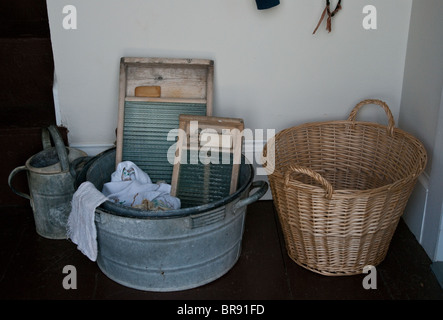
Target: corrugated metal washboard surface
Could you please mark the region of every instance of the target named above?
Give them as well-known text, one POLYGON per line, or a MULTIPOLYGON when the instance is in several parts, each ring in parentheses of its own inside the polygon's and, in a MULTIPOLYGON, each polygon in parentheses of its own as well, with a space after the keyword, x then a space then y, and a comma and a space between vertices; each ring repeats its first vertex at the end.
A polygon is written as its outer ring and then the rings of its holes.
POLYGON ((233 158, 232 153, 224 154, 220 151, 217 155, 219 160, 214 163, 210 162, 204 165, 199 159, 199 153, 191 150, 186 150, 182 153, 182 157, 187 157, 182 159, 181 167, 178 180, 176 196, 180 198, 182 208, 198 206, 214 202, 229 196, 230 192, 230 186, 233 158), (226 156, 229 160, 226 164, 222 162, 226 156))
MULTIPOLYGON (((170 131, 179 127, 179 114, 202 115, 206 115, 206 104, 202 103, 168 102, 132 101, 125 101, 123 136, 122 161, 131 161, 148 174, 153 182, 164 181, 171 183, 173 164, 168 162, 168 152, 170 148, 177 141, 167 137, 170 131)), ((172 148, 173 152, 175 152, 175 148, 172 148)))

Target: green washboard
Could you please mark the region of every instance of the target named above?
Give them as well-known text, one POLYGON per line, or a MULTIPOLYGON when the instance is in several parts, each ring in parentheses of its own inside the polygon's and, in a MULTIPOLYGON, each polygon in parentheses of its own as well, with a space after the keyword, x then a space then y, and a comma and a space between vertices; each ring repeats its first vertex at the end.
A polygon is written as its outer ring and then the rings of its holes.
POLYGON ((171 184, 173 165, 169 163, 167 154, 171 146, 175 144, 176 140, 172 141, 167 140, 169 132, 173 129, 178 129, 179 125, 179 114, 202 115, 206 115, 206 103, 168 102, 130 101, 125 101, 122 150, 122 161, 131 161, 148 174, 153 182, 164 181, 171 184))
POLYGON ((232 172, 233 154, 219 152, 218 155, 219 160, 218 163, 213 163, 203 164, 199 159, 198 151, 183 150, 179 173, 178 175, 176 196, 180 199, 182 208, 192 207, 211 203, 222 199, 230 195, 230 185, 232 172), (224 159, 227 164, 222 163, 224 159))

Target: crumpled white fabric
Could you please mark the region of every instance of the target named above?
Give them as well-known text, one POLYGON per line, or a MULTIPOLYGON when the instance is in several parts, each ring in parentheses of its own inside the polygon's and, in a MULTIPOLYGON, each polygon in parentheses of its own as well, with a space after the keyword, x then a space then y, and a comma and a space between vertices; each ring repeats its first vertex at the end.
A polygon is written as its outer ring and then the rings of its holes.
POLYGON ((76 247, 92 261, 96 261, 98 251, 97 244, 97 233, 94 218, 95 220, 95 209, 108 199, 90 182, 86 181, 81 184, 73 195, 72 202, 71 200, 72 207, 67 224, 67 237, 71 239, 78 246, 76 247))
POLYGON ((152 203, 155 207, 163 210, 172 209, 179 209, 181 204, 179 198, 170 195, 171 187, 169 184, 163 183, 152 183, 149 175, 139 168, 137 165, 130 161, 123 161, 117 165, 116 171, 111 174, 111 182, 105 183, 101 192, 112 201, 123 205, 135 207, 141 206, 144 200, 147 200, 152 203))

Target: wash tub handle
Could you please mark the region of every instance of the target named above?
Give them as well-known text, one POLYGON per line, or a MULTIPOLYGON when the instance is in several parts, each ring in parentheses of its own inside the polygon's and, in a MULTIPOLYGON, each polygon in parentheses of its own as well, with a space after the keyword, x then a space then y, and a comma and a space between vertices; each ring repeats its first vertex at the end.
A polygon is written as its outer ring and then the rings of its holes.
POLYGON ((254 181, 251 185, 249 191, 253 190, 254 189, 259 188, 258 190, 248 197, 237 202, 234 206, 234 212, 242 207, 246 206, 257 201, 258 200, 267 192, 268 188, 268 183, 265 181, 259 180, 261 181, 254 181))

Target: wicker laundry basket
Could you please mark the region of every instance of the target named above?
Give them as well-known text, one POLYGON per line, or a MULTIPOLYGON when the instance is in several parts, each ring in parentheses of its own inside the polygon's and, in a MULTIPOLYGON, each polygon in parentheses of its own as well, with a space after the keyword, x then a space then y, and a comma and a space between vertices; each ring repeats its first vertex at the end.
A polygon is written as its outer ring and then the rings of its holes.
POLYGON ((355 106, 346 121, 336 121, 308 123, 283 130, 266 144, 263 155, 274 201, 282 228, 289 257, 298 264, 312 271, 325 275, 344 275, 361 274, 366 265, 377 265, 385 259, 394 232, 418 177, 425 168, 427 160, 426 152, 421 142, 410 134, 395 127, 395 123, 389 107, 381 100, 364 100, 355 106), (389 122, 387 127, 376 123, 356 121, 357 113, 361 107, 370 104, 380 105, 385 111, 389 122))

